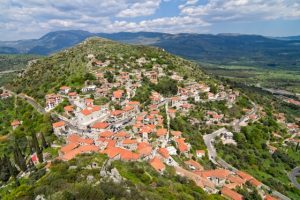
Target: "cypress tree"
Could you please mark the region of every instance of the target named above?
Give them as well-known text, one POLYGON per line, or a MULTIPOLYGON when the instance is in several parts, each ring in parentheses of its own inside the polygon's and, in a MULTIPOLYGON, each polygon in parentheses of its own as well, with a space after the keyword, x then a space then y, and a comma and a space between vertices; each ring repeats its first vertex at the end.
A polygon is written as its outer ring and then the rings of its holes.
POLYGON ((15 143, 14 154, 14 158, 15 162, 19 167, 22 171, 26 171, 27 170, 26 161, 19 147, 17 142, 15 143))
POLYGON ((39 146, 38 140, 37 139, 36 134, 32 133, 32 140, 33 146, 37 155, 39 162, 42 163, 43 161, 43 157, 42 150, 39 146))
POLYGON ((9 170, 6 161, 5 163, 5 158, 0 158, 0 167, 1 165, 0 172, 0 180, 4 182, 7 182, 9 180, 10 176, 9 170))
POLYGON ((43 148, 47 148, 49 146, 48 143, 47 143, 43 133, 40 133, 42 142, 42 146, 43 148))
POLYGON ((19 172, 16 168, 11 162, 9 158, 7 156, 3 157, 5 158, 5 162, 6 162, 11 176, 16 177, 16 176, 19 172))

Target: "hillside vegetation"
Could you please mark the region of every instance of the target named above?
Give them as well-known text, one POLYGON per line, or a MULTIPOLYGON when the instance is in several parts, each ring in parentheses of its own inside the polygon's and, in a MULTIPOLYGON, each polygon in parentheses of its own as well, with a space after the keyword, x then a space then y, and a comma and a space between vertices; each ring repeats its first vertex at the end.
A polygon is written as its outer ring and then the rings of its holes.
MULTIPOLYGON (((68 85, 77 89, 83 86, 84 82, 90 78, 89 69, 86 67, 88 63, 87 54, 94 54, 97 59, 101 60, 105 58, 108 58, 112 60, 111 66, 118 66, 126 63, 129 64, 137 58, 141 57, 152 58, 156 59, 156 63, 169 65, 170 70, 175 69, 175 68, 187 77, 195 75, 194 72, 202 74, 200 70, 194 71, 190 70, 186 70, 186 66, 196 67, 197 65, 170 54, 158 48, 141 46, 133 46, 120 43, 105 39, 95 38, 91 38, 80 44, 75 47, 69 49, 45 58, 40 59, 24 72, 21 77, 15 80, 10 86, 13 90, 19 93, 23 92, 37 99, 42 100, 46 94, 56 91, 62 85, 68 85)), ((153 66, 149 64, 149 68, 153 66)), ((205 78, 204 74, 202 77, 205 78)))
MULTIPOLYGON (((72 91, 77 92, 82 100, 95 99, 94 103, 102 106, 106 102, 110 112, 123 109, 121 103, 113 100, 113 93, 124 88, 125 83, 139 83, 134 95, 130 97, 130 101, 140 101, 141 111, 152 112, 150 108, 154 91, 164 98, 181 97, 180 89, 185 89, 187 85, 200 83, 209 88, 209 92, 200 92, 200 102, 188 96, 184 102, 193 105, 183 113, 181 109, 173 106, 177 113, 170 120, 167 110, 168 105, 156 108, 161 115, 162 123, 159 127, 168 127, 172 130, 180 131, 186 143, 190 144, 189 154, 178 153, 171 157, 181 166, 188 168, 184 163, 187 159, 192 159, 202 165, 204 170, 212 170, 217 167, 207 155, 202 158, 197 158, 196 150, 203 150, 207 151, 203 136, 224 127, 232 133, 237 144, 223 144, 216 139, 217 154, 238 169, 246 171, 260 181, 292 198, 297 199, 300 195, 289 182, 286 173, 299 164, 298 151, 294 144, 285 144, 283 140, 290 137, 286 124, 295 123, 300 114, 298 110, 283 104, 279 100, 238 82, 232 82, 227 79, 220 80, 210 77, 199 69, 199 65, 170 54, 159 48, 124 44, 101 38, 90 38, 76 46, 33 62, 17 79, 11 81, 6 87, 18 93, 24 93, 32 97, 44 107, 46 94, 58 92, 63 85, 69 86, 72 91), (83 93, 81 89, 88 85, 104 86, 110 93, 102 98, 96 99, 94 93, 83 93), (139 80, 135 79, 135 71, 149 72, 157 65, 165 72, 153 82, 142 73, 139 80), (255 110, 255 121, 249 120, 240 132, 231 125, 248 114, 251 109, 255 110), (99 75, 109 83, 117 83, 122 72, 128 72, 128 77, 121 85, 106 86, 103 80, 99 80, 99 75), (277 120, 278 112, 284 112, 287 121, 280 124, 277 120), (208 113, 223 118, 212 123, 208 113), (275 145, 278 150, 271 154, 267 144, 275 145), (235 100, 229 104, 228 94, 234 95, 235 100), (175 73, 181 80, 181 82, 171 78, 175 73), (209 100, 208 93, 217 98, 209 100), (219 98, 220 94, 225 94, 225 98, 219 98), (275 138, 274 133, 280 136, 280 139, 275 138), (99 66, 107 62, 106 66, 99 66)), ((158 173, 148 164, 146 159, 133 162, 127 162, 111 159, 97 152, 105 153, 97 147, 96 153, 64 159, 61 155, 60 147, 64 146, 65 138, 60 135, 54 136, 50 123, 56 121, 57 113, 64 114, 64 107, 70 103, 64 94, 65 99, 48 114, 43 115, 38 113, 26 102, 16 97, 11 97, 0 101, 1 136, 0 172, 1 182, 0 199, 33 199, 39 195, 51 199, 188 199, 222 199, 218 190, 216 195, 209 195, 192 181, 177 175, 174 168, 168 165, 163 174, 158 173), (26 161, 30 162, 30 156, 35 152, 40 163, 27 168, 26 161), (100 172, 105 168, 105 173, 117 169, 116 180, 100 172), (22 122, 15 130, 10 123, 16 118, 22 122), (22 171, 23 176, 17 176, 17 171, 22 171), (43 161, 43 154, 47 156, 43 161), (19 169, 14 169, 13 165, 19 169)), ((246 200, 260 199, 255 188, 246 185, 235 189, 244 195, 246 200)), ((132 132, 133 126, 123 124, 122 129, 127 131, 132 138, 139 138, 140 131, 132 132)), ((154 152, 159 146, 158 137, 154 135, 150 140, 154 152)), ((178 148, 174 140, 166 140, 169 145, 178 148)), ((74 130, 68 127, 67 134, 74 134, 74 130)), ((100 132, 89 132, 96 135, 100 132)))
POLYGON ((16 55, 4 54, 0 54, 0 72, 3 71, 7 71, 20 70, 25 68, 29 60, 30 61, 36 59, 41 57, 42 56, 34 55, 16 55))
MULTIPOLYGON (((86 31, 74 30, 69 31, 63 31, 51 32, 38 39, 17 41, 13 42, 0 42, 0 53, 48 55, 70 47, 84 41, 87 37, 97 36, 131 44, 139 44, 155 46, 162 48, 171 53, 202 63, 209 63, 204 65, 207 71, 213 74, 229 78, 249 84, 257 83, 264 87, 277 88, 299 93, 299 77, 300 65, 299 36, 284 38, 272 38, 255 35, 243 35, 221 34, 216 35, 204 34, 172 34, 149 32, 143 32, 131 33, 127 32, 113 33, 91 33, 86 31)), ((8 64, 7 68, 12 68, 8 64)))

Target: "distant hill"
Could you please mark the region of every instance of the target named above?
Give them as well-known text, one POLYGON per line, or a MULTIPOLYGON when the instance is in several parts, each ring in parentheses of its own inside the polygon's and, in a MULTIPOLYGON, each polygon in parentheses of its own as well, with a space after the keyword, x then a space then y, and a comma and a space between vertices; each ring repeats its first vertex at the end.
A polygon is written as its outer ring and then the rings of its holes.
POLYGON ((173 34, 146 32, 128 33, 130 32, 110 33, 92 33, 84 31, 75 30, 71 31, 63 31, 51 32, 38 39, 30 40, 23 40, 12 42, 0 42, 0 53, 5 53, 20 54, 18 53, 32 54, 47 55, 72 46, 91 36, 98 36, 127 43, 150 45, 161 47, 170 52, 186 58, 204 62, 229 65, 239 64, 272 67, 281 67, 298 68, 300 65, 300 47, 299 36, 284 38, 272 38, 256 35, 222 34, 217 35, 205 34, 173 34))
POLYGON ((24 69, 29 61, 40 58, 42 56, 30 55, 12 55, 0 54, 0 72, 10 70, 19 70, 24 69))
POLYGON ((295 36, 281 37, 277 37, 274 39, 285 40, 300 40, 300 34, 299 36, 295 36))
POLYGON ((11 41, 7 42, 0 41, 0 53, 23 54, 32 54, 47 55, 58 51, 75 45, 81 42, 87 38, 96 35, 86 31, 74 30, 69 31, 63 31, 51 32, 45 35, 38 39, 26 40, 11 41), (3 48, 6 51, 2 51, 3 48))

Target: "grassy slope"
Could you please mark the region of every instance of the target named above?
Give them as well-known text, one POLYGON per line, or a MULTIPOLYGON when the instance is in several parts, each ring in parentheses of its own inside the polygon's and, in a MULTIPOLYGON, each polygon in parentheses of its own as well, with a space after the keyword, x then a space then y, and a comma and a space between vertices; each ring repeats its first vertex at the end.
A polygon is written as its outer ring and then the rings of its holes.
POLYGON ((50 199, 60 200, 67 199, 83 199, 87 200, 106 199, 147 199, 151 200, 178 199, 182 199, 187 200, 191 199, 206 200, 225 200, 220 195, 207 195, 202 189, 198 187, 192 182, 180 177, 176 176, 174 171, 169 167, 164 176, 159 174, 146 163, 124 163, 117 161, 112 164, 111 168, 116 167, 125 179, 120 183, 114 183, 100 176, 99 169, 85 168, 93 163, 101 167, 107 158, 103 155, 95 154, 91 155, 82 155, 68 162, 55 161, 51 166, 51 171, 45 174, 43 169, 37 170, 39 175, 35 175, 27 177, 23 177, 20 181, 23 185, 9 192, 8 190, 14 187, 8 186, 0 192, 0 195, 4 196, 3 200, 22 199, 31 199, 40 194, 43 194, 50 199), (94 178, 89 182, 86 181, 88 176, 94 178))
POLYGON ((28 61, 36 59, 41 57, 42 56, 34 55, 16 55, 4 54, 0 54, 0 73, 1 71, 12 70, 17 70, 24 69, 26 66, 28 62, 28 61))
POLYGON ((195 70, 187 70, 187 68, 196 67, 197 65, 167 53, 158 48, 141 46, 135 46, 122 44, 109 40, 97 38, 91 38, 85 42, 67 50, 39 60, 24 72, 21 78, 17 79, 10 87, 17 92, 23 92, 42 101, 44 98, 45 94, 52 92, 56 92, 61 85, 68 85, 75 88, 79 88, 84 84, 85 76, 88 72, 87 63, 88 63, 87 56, 89 54, 94 54, 99 60, 107 58, 115 61, 111 66, 116 66, 124 64, 126 60, 130 60, 130 57, 135 57, 132 61, 143 56, 151 58, 155 57, 163 64, 168 64, 171 70, 175 69, 181 74, 189 76, 199 75, 197 76, 205 78, 199 69, 195 75, 195 70), (121 57, 124 59, 119 59, 121 57))
POLYGON ((16 140, 22 148, 26 148, 27 141, 26 137, 31 135, 31 133, 43 133, 49 141, 52 137, 52 131, 51 122, 49 116, 44 116, 36 112, 33 107, 23 100, 19 98, 16 99, 13 97, 4 100, 0 100, 0 136, 3 140, 0 140, 0 156, 3 156, 3 154, 10 156, 12 153, 12 149, 16 140), (15 119, 22 121, 22 125, 17 128, 18 129, 13 130, 10 124, 15 119))

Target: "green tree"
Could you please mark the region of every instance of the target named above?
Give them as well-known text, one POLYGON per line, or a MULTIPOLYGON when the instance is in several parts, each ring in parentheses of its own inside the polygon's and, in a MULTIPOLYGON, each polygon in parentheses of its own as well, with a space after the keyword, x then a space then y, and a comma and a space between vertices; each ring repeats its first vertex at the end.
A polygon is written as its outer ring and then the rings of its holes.
POLYGON ((15 143, 14 154, 14 158, 15 162, 19 167, 22 171, 26 171, 27 169, 25 158, 23 155, 17 142, 15 143))
POLYGON ((174 80, 169 78, 170 77, 164 77, 159 80, 157 85, 155 85, 154 89, 158 92, 166 96, 176 95, 178 90, 177 83, 178 82, 174 80))
POLYGON ((32 141, 33 147, 37 155, 39 162, 42 163, 43 161, 43 156, 42 149, 40 147, 35 133, 32 133, 32 141))

